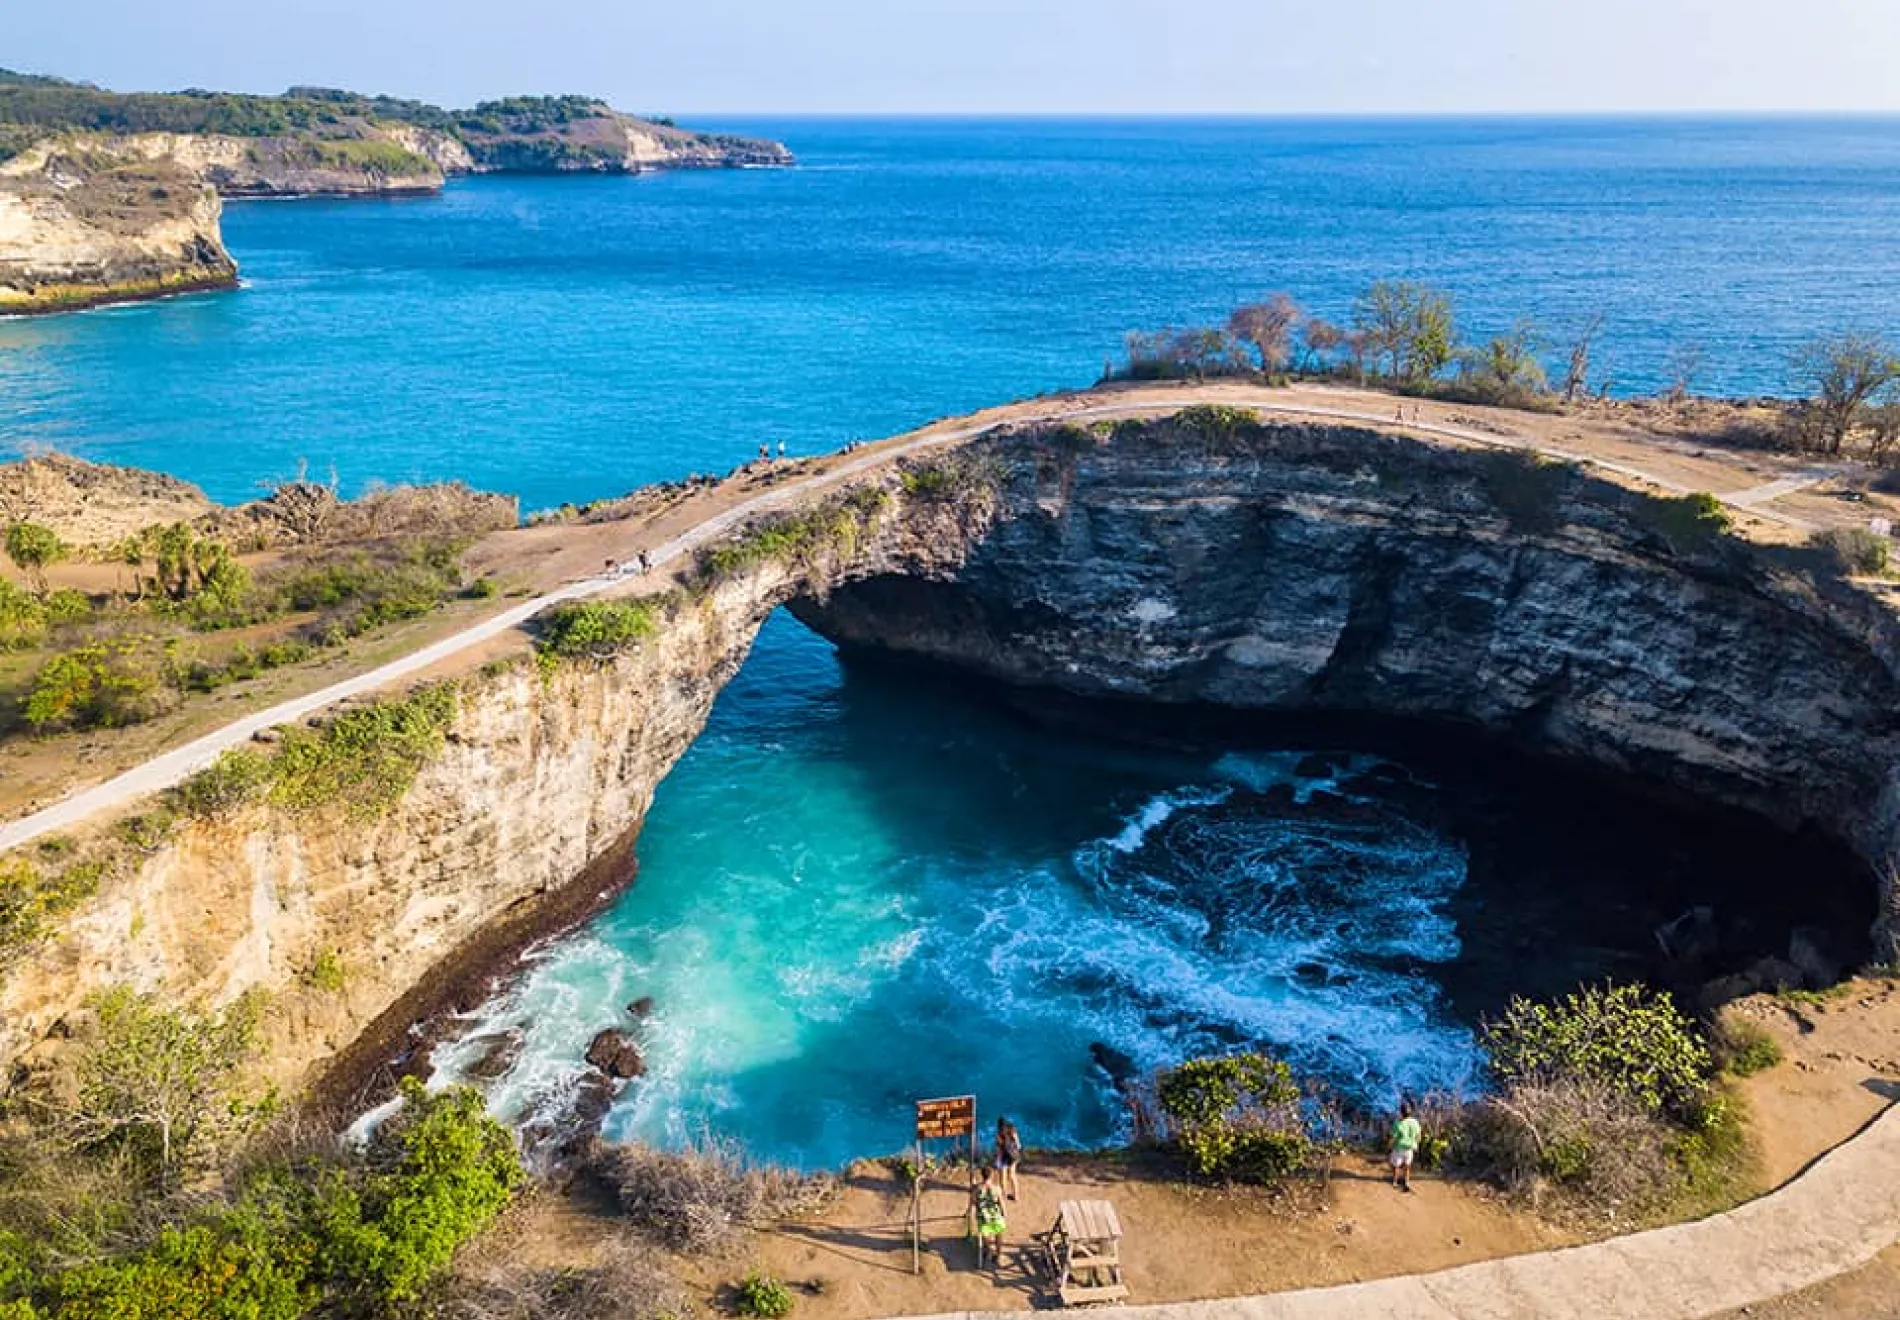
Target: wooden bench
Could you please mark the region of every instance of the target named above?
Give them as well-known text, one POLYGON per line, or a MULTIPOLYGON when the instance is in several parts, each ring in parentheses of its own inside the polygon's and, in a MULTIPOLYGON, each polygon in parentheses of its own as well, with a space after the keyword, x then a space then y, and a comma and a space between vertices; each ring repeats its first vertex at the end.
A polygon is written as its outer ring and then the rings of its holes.
POLYGON ((1056 1222, 1048 1231, 1033 1236, 1045 1260, 1054 1291, 1064 1306, 1117 1302, 1130 1295, 1122 1279, 1119 1252, 1122 1230, 1112 1204, 1104 1200, 1062 1201, 1056 1222))
POLYGON ((1124 1285, 1117 1283, 1108 1285, 1094 1286, 1066 1285, 1059 1290, 1059 1295, 1064 1306, 1073 1306, 1121 1301, 1129 1297, 1129 1289, 1124 1285))

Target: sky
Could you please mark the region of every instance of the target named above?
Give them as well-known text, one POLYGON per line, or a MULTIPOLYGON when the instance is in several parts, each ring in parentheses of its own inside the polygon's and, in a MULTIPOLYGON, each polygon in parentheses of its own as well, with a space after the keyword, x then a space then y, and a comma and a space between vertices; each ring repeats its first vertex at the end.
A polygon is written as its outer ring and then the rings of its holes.
POLYGON ((1900 111, 1900 0, 1001 0, 562 0, 35 0, 0 0, 0 66, 77 78, 120 89, 168 90, 191 86, 272 93, 299 82, 405 95, 456 106, 512 93, 582 91, 642 113, 817 114, 1211 114, 1649 111, 1900 111))

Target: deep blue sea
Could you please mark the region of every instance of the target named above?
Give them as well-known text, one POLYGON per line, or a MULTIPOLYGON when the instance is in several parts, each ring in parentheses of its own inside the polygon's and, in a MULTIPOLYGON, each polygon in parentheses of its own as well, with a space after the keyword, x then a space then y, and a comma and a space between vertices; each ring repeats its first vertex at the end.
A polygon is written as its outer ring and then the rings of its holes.
MULTIPOLYGON (((1618 392, 1657 387, 1674 348, 1701 345, 1705 391, 1775 392, 1792 348, 1821 331, 1900 328, 1900 120, 749 122, 716 126, 781 136, 801 157, 798 169, 616 178, 463 180, 430 200, 230 204, 224 232, 246 280, 242 291, 0 325, 0 453, 38 445, 177 473, 232 501, 304 463, 345 483, 451 478, 519 493, 529 508, 614 494, 652 480, 731 467, 768 439, 808 453, 1023 394, 1089 383, 1133 329, 1216 321, 1235 303, 1281 289, 1337 320, 1369 280, 1400 275, 1443 284, 1474 336, 1534 315, 1558 338, 1593 313, 1606 316, 1599 360, 1618 392)), ((1550 797, 1367 757, 1312 761, 1302 748, 1237 748, 1160 758, 1025 729, 957 690, 842 669, 819 640, 779 618, 660 797, 641 842, 641 880, 606 919, 546 951, 486 1016, 528 1027, 528 1052, 494 1092, 511 1115, 559 1107, 586 1039, 636 996, 654 996, 650 1077, 622 1098, 608 1129, 677 1139, 711 1126, 776 1156, 823 1164, 900 1145, 909 1097, 970 1089, 1025 1118, 1032 1141, 1103 1141, 1120 1121, 1092 1044, 1152 1067, 1193 1050, 1264 1041, 1363 1097, 1469 1081, 1471 1012, 1508 968, 1561 982, 1566 959, 1509 939, 1499 895, 1547 892, 1557 866, 1523 841, 1566 828, 1550 797)), ((1606 947, 1696 890, 1694 834, 1594 864, 1629 876, 1626 921, 1606 947)))

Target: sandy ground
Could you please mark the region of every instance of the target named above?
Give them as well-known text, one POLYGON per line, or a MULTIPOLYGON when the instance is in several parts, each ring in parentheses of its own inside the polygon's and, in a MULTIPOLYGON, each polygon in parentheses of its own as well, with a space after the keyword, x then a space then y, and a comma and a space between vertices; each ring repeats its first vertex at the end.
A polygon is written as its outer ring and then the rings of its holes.
MULTIPOLYGON (((1031 1234, 1051 1226, 1062 1199, 1097 1198, 1112 1201, 1124 1229, 1123 1262, 1132 1304, 1282 1291, 1442 1269, 1469 1262, 1568 1245, 1580 1236, 1500 1200, 1481 1185, 1420 1174, 1410 1196, 1390 1188, 1382 1162, 1363 1156, 1347 1156, 1323 1185, 1317 1179, 1278 1193, 1185 1185, 1153 1156, 1092 1157, 1031 1151, 1024 1163, 1022 1197, 1008 1205, 1010 1227, 1000 1271, 978 1271, 964 1231, 965 1196, 958 1176, 942 1175, 927 1194, 920 1272, 913 1275, 906 1190, 885 1167, 868 1161, 853 1167, 832 1205, 806 1220, 755 1233, 724 1258, 674 1262, 682 1278, 714 1310, 720 1290, 756 1267, 783 1279, 798 1292, 797 1315, 807 1320, 843 1320, 976 1309, 1031 1309, 1042 1297, 1026 1248, 1031 1234)), ((1725 1011, 1763 1025, 1784 1049, 1783 1062, 1740 1083, 1757 1149, 1756 1190, 1777 1187, 1866 1124, 1900 1094, 1900 981, 1858 980, 1820 1001, 1757 996, 1725 1011)), ((629 1230, 609 1213, 571 1200, 547 1198, 530 1208, 510 1229, 512 1257, 538 1264, 583 1265, 629 1230)), ((1890 1320, 1900 1314, 1899 1245, 1863 1269, 1823 1286, 1732 1315, 1890 1320)))

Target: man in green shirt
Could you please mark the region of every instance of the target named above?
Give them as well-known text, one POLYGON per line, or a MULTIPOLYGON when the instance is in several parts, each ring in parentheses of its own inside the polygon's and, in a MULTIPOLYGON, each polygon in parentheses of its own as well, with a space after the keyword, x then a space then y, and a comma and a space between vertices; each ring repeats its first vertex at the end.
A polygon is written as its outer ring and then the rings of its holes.
POLYGON ((1411 1192, 1410 1172, 1422 1135, 1421 1126, 1409 1102, 1401 1102, 1399 1116, 1392 1128, 1390 1159, 1393 1185, 1405 1192, 1411 1192))

